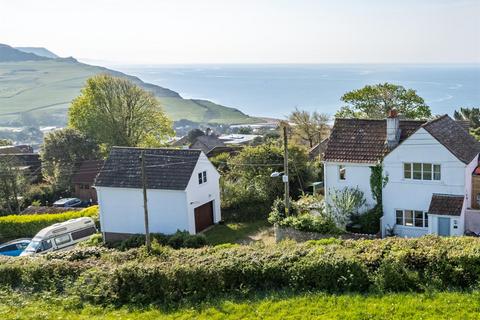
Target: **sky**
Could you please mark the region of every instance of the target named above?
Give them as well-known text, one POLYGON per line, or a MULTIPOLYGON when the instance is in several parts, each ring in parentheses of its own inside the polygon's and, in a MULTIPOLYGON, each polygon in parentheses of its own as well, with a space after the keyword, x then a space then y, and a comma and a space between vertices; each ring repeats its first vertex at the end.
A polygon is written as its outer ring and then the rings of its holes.
POLYGON ((229 0, 13 0, 0 0, 0 42, 14 46, 44 46, 60 56, 73 56, 85 61, 101 61, 125 64, 265 63, 480 63, 480 0, 229 0))

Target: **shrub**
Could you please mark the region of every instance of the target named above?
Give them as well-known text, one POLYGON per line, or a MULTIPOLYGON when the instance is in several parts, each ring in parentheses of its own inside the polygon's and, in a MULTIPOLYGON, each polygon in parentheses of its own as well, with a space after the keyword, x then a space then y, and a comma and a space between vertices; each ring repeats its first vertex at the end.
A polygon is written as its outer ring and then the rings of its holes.
POLYGON ((375 207, 368 211, 362 214, 357 214, 352 216, 351 219, 350 228, 349 226, 350 231, 363 233, 370 234, 377 234, 380 230, 380 219, 383 214, 381 206, 377 205, 375 207))
POLYGON ((335 222, 331 218, 319 215, 314 215, 306 213, 298 216, 290 216, 283 219, 277 222, 278 225, 282 227, 290 227, 301 231, 316 232, 318 233, 335 235, 345 233, 336 226, 335 222))
POLYGON ((56 214, 45 214, 23 215, 12 215, 0 217, 0 239, 3 241, 16 238, 27 237, 32 237, 42 229, 56 223, 63 222, 72 219, 82 217, 91 217, 96 219, 98 216, 98 206, 93 206, 80 211, 72 211, 56 214))
POLYGON ((40 256, 36 259, 0 257, 0 286, 37 292, 58 292, 79 297, 80 301, 105 304, 139 303, 143 304, 179 302, 185 299, 196 301, 228 294, 242 295, 266 290, 291 289, 302 291, 355 292, 385 292, 424 291, 431 288, 439 290, 455 289, 466 290, 476 288, 480 280, 480 238, 444 238, 429 236, 417 239, 390 238, 381 240, 325 240, 300 244, 286 242, 276 245, 223 246, 173 250, 156 244, 151 255, 146 255, 144 247, 123 252, 99 247, 83 248, 40 256))
MULTIPOLYGON (((151 233, 151 241, 155 240, 158 244, 163 245, 167 245, 171 247, 176 249, 183 248, 199 248, 207 244, 206 237, 202 234, 192 235, 185 231, 177 231, 176 233, 171 235, 167 235, 159 233, 151 233)), ((145 245, 145 235, 139 234, 138 235, 134 235, 125 240, 121 241, 116 247, 122 251, 133 248, 137 248, 141 246, 145 245)))

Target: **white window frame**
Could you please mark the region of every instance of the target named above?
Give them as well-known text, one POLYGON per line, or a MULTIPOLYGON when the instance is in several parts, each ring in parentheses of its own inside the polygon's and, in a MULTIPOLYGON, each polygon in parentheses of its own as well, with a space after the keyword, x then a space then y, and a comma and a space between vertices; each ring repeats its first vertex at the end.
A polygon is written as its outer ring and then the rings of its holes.
POLYGON ((201 185, 207 183, 207 172, 205 169, 204 171, 198 172, 197 177, 199 185, 201 185))
POLYGON ((397 226, 409 228, 424 229, 428 229, 428 224, 429 226, 428 219, 428 212, 423 210, 402 209, 394 209, 395 219, 395 225, 397 226), (405 222, 405 212, 407 211, 411 211, 412 213, 412 225, 406 225, 405 222), (417 212, 422 212, 422 226, 416 226, 416 216, 415 218, 417 212), (402 224, 398 224, 397 221, 397 211, 402 211, 402 224))
POLYGON ((439 163, 416 162, 403 162, 402 165, 402 174, 403 180, 414 181, 438 182, 442 181, 442 165, 439 163), (414 164, 420 164, 421 169, 420 172, 420 179, 414 179, 414 164), (430 165, 431 167, 430 176, 431 174, 431 179, 424 179, 424 166, 426 165, 430 165), (435 166, 439 166, 440 170, 440 179, 434 179, 435 175, 435 166), (405 172, 406 172, 405 167, 406 165, 410 165, 410 178, 406 177, 405 172))

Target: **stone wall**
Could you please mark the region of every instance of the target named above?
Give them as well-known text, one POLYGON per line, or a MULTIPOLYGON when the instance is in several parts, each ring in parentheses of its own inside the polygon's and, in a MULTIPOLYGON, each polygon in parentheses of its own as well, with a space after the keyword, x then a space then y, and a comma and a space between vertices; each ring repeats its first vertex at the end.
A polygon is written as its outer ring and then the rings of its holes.
POLYGON ((316 240, 329 238, 352 239, 375 239, 379 237, 377 235, 363 234, 359 234, 346 232, 345 234, 339 235, 333 235, 302 231, 295 229, 287 227, 280 227, 276 225, 274 226, 275 238, 277 243, 283 240, 288 239, 294 240, 298 242, 304 242, 310 240, 316 240))

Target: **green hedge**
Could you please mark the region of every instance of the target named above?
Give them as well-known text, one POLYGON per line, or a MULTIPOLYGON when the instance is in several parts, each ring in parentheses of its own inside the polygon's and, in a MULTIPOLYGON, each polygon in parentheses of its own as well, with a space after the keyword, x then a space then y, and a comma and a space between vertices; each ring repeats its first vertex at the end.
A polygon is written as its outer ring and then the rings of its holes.
POLYGON ((186 299, 193 301, 226 294, 245 294, 267 290, 286 289, 301 291, 352 292, 380 292, 440 290, 477 288, 480 278, 480 238, 442 238, 430 236, 418 239, 352 240, 316 241, 300 244, 285 242, 278 245, 262 246, 258 245, 206 247, 198 249, 173 249, 156 245, 152 255, 147 255, 144 248, 128 250, 124 252, 103 248, 78 248, 72 251, 49 254, 36 259, 0 257, 0 286, 31 291, 47 291, 77 296, 82 301, 100 304, 113 304, 136 303, 142 304, 179 302, 186 299))
POLYGON ((93 206, 80 211, 71 211, 55 214, 43 214, 21 215, 12 215, 0 217, 0 241, 4 241, 24 237, 32 237, 42 229, 56 223, 65 221, 72 219, 86 216, 96 218, 98 217, 98 206, 93 206))

